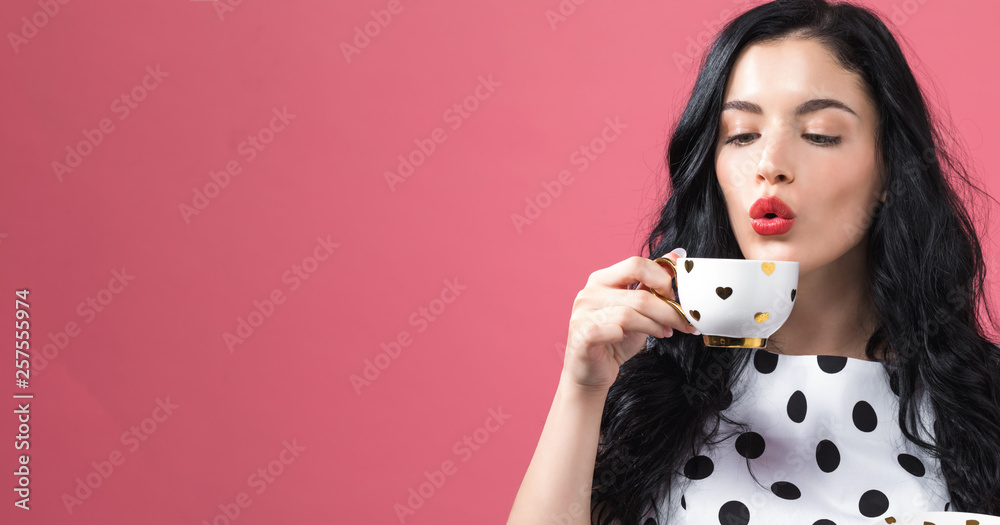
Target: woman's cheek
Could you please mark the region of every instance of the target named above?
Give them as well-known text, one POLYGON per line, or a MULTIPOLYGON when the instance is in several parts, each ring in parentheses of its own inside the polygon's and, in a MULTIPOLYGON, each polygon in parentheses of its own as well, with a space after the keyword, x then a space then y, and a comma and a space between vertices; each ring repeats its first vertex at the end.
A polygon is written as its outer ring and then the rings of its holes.
POLYGON ((747 177, 741 174, 738 166, 733 165, 730 163, 719 164, 717 170, 717 176, 719 183, 724 195, 729 203, 734 198, 739 198, 740 195, 747 190, 747 177))

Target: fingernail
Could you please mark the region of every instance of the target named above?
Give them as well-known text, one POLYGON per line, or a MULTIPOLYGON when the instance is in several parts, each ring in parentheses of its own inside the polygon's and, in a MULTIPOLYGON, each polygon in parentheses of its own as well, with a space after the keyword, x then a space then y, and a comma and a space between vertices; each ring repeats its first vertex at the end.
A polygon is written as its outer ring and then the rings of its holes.
POLYGON ((671 337, 673 334, 673 330, 669 327, 665 327, 663 331, 663 333, 662 337, 664 338, 671 337))
POLYGON ((677 254, 679 258, 682 258, 687 256, 687 251, 683 248, 676 248, 669 253, 672 253, 677 254))
POLYGON ((692 332, 690 333, 693 335, 702 335, 702 333, 700 330, 696 329, 692 332))

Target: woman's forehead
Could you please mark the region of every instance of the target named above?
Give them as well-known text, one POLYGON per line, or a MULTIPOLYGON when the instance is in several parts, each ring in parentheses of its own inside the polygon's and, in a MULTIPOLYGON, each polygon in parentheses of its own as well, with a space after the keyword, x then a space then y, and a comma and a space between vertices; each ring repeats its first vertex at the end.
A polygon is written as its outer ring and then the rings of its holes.
POLYGON ((829 99, 839 101, 850 107, 865 121, 864 113, 872 113, 874 108, 865 90, 863 81, 857 73, 845 69, 822 43, 811 39, 786 39, 773 43, 760 43, 749 46, 740 53, 728 80, 724 95, 724 103, 739 100, 754 103, 766 113, 776 112, 792 113, 804 103, 814 99, 829 99))

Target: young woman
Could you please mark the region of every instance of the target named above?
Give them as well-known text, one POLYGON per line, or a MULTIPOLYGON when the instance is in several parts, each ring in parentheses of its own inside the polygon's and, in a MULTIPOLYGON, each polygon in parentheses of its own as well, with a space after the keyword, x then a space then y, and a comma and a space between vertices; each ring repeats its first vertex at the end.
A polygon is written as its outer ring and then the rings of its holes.
POLYGON ((725 26, 711 48, 666 152, 672 190, 646 243, 650 255, 681 256, 799 261, 800 275, 793 313, 763 348, 710 349, 684 318, 649 290, 672 298, 672 272, 646 257, 632 257, 593 273, 574 301, 564 365, 552 406, 508 520, 512 524, 709 524, 786 523, 823 525, 872 522, 879 518, 917 511, 958 511, 1000 515, 1000 349, 984 335, 984 262, 974 226, 956 190, 976 190, 932 123, 920 89, 895 39, 877 16, 860 7, 817 0, 780 0, 752 8, 725 26))

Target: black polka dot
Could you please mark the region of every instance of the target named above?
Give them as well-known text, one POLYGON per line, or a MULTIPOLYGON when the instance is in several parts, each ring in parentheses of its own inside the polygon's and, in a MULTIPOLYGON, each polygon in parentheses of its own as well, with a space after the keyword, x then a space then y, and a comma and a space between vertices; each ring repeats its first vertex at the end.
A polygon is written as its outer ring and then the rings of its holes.
POLYGON ((765 442, 762 436, 755 432, 750 431, 742 434, 736 439, 735 446, 738 453, 742 456, 749 459, 755 459, 761 456, 765 449, 765 442))
POLYGON ((801 495, 800 490, 792 483, 785 481, 780 481, 772 484, 771 491, 777 496, 783 499, 790 500, 798 499, 801 495))
POLYGON ((648 518, 644 523, 643 525, 657 525, 657 523, 655 519, 653 518, 648 518))
POLYGON ((745 504, 734 500, 723 504, 719 512, 719 520, 721 525, 748 525, 750 518, 749 510, 745 504))
POLYGON ((824 472, 829 473, 834 471, 839 465, 841 457, 838 449, 834 443, 828 440, 823 440, 818 443, 816 450, 816 458, 819 468, 824 472))
POLYGON ((681 503, 682 508, 686 510, 686 502, 684 494, 683 496, 682 494, 681 503))
POLYGON ((807 407, 807 404, 805 396, 802 391, 797 390, 790 397, 787 404, 787 413, 790 419, 796 423, 800 423, 805 419, 807 407))
POLYGON ((830 520, 826 519, 822 519, 817 521, 812 525, 836 525, 836 523, 830 520))
POLYGON ((866 492, 862 495, 859 501, 859 510, 863 516, 874 518, 879 516, 886 512, 889 506, 888 498, 882 492, 873 489, 866 492))
POLYGON ((724 410, 728 409, 731 405, 733 401, 733 394, 731 390, 727 390, 722 399, 718 409, 720 410, 724 410))
POLYGON ((839 372, 844 369, 847 363, 847 357, 839 356, 829 356, 821 355, 817 357, 818 364, 821 370, 827 373, 832 374, 839 372))
POLYGON ((872 406, 867 401, 858 401, 854 407, 852 416, 855 426, 860 430, 864 432, 871 432, 877 427, 877 416, 872 406))
POLYGON ((754 359, 754 366, 761 374, 768 374, 774 371, 776 368, 778 360, 778 355, 764 350, 759 349, 755 352, 754 359))
POLYGON ((684 468, 684 475, 689 478, 695 480, 699 480, 704 479, 711 475, 714 470, 714 465, 711 459, 706 456, 700 455, 689 459, 684 468))
POLYGON ((917 477, 922 477, 925 473, 925 468, 922 462, 916 457, 906 453, 898 454, 898 462, 907 472, 917 477))

